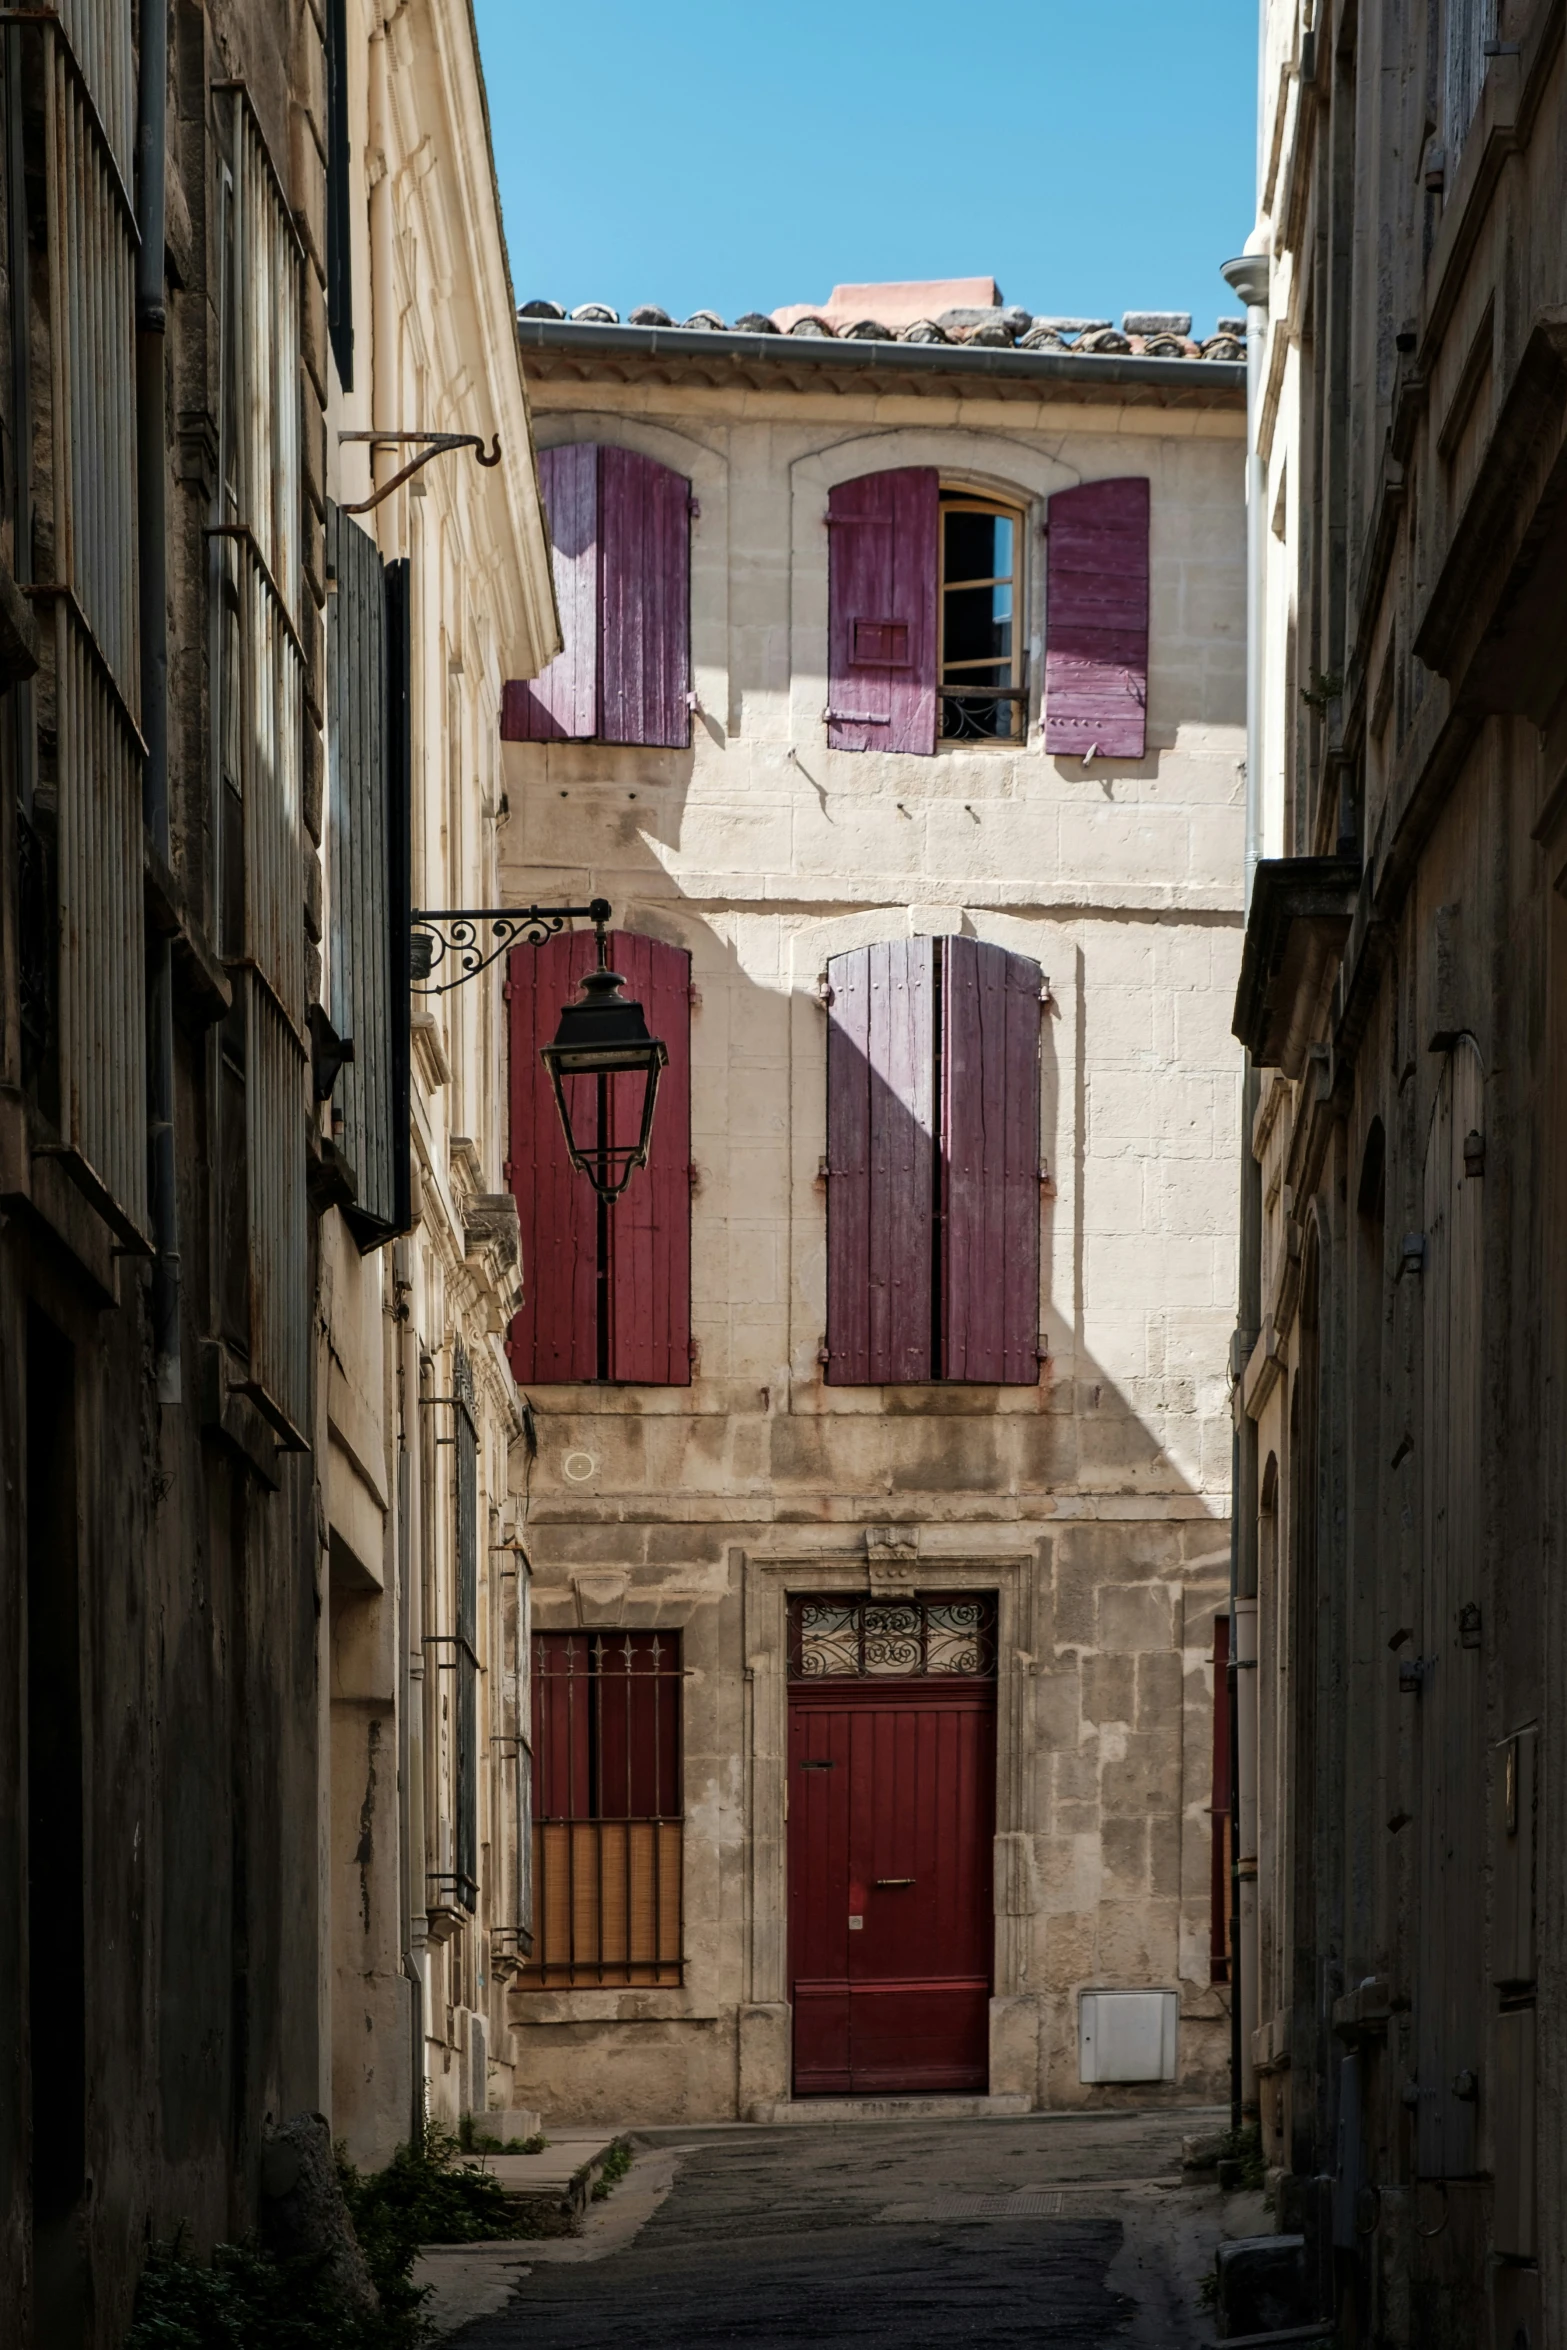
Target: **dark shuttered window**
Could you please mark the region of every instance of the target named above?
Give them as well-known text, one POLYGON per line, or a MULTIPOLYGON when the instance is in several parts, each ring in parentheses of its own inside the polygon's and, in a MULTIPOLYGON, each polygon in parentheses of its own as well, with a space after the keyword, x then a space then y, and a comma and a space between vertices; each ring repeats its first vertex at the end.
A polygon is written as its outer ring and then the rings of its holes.
MULTIPOLYGON (((569 1160, 548 1077, 538 1056, 597 953, 592 934, 579 931, 512 952, 507 985, 510 1043, 510 1131, 508 1180, 519 1207, 525 1300, 508 1339, 508 1354, 519 1383, 602 1381, 685 1386, 691 1377, 690 1274, 690 957, 685 951, 634 933, 611 933, 608 955, 670 1055, 661 1081, 649 1160, 614 1206, 604 1206, 569 1160)), ((616 1140, 630 1138, 640 1118, 642 1079, 610 1080, 605 1093, 616 1140)), ((579 1136, 591 1139, 588 1124, 574 1105, 579 1136)))
POLYGON ((325 0, 326 66, 326 252, 329 337, 340 382, 346 392, 354 389, 354 346, 352 264, 352 203, 353 167, 348 104, 346 0, 325 0))
POLYGON ((334 506, 328 515, 329 567, 334 583, 328 618, 330 806, 330 1018, 339 1038, 352 1041, 352 1055, 337 1075, 332 1098, 343 1116, 342 1149, 355 1182, 354 1200, 345 1212, 361 1248, 370 1249, 408 1226, 410 785, 408 724, 409 626, 406 560, 384 565, 373 538, 334 506))
POLYGON ((828 1382, 836 1385, 953 1380, 1032 1385, 1039 1369, 1039 1009, 1043 974, 1035 961, 968 938, 919 939, 859 948, 829 963, 828 1106, 828 1382))
POLYGON ((690 740, 690 525, 694 505, 686 477, 640 453, 612 446, 581 444, 544 450, 539 455, 540 485, 550 532, 563 649, 538 679, 506 684, 502 712, 502 738, 522 741, 581 740, 685 748, 690 740))
POLYGON ((932 468, 900 468, 870 474, 834 486, 829 497, 829 655, 828 742, 831 747, 858 751, 873 749, 929 754, 935 750, 937 724, 940 477, 932 468))
POLYGON ((1145 478, 1129 477, 1087 483, 1055 494, 1048 502, 1045 717, 1045 750, 1055 754, 1140 759, 1145 755, 1149 619, 1149 483, 1145 478))

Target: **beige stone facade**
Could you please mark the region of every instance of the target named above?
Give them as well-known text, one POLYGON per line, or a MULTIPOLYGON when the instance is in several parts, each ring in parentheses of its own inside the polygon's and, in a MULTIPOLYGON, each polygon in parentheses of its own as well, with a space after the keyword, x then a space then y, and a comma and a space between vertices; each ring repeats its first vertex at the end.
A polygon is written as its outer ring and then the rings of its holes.
POLYGON ((679 1629, 684 1662, 684 1974, 678 1987, 512 1989, 516 2098, 549 2111, 640 2121, 763 2113, 792 2092, 785 1922, 785 1600, 790 1594, 966 1590, 997 1594, 1000 1650, 990 2091, 1028 2108, 1222 2095, 1228 2060, 1227 1992, 1210 1967, 1213 1623, 1228 1593, 1226 1348, 1234 1316, 1236 1052, 1228 1031, 1240 942, 1244 709, 1244 401, 1232 367, 1043 355, 987 376, 969 354, 898 353, 906 368, 816 363, 807 344, 718 356, 715 337, 559 327, 523 343, 539 444, 609 442, 658 458, 693 483, 691 749, 509 745, 498 864, 507 901, 611 899, 616 923, 692 953, 693 1369, 690 1387, 530 1386, 539 1452, 512 1446, 512 1496, 525 1515, 536 1625, 679 1629), (1041 1375, 1037 1387, 827 1386, 819 1358, 826 1330, 824 965, 868 942, 961 933, 1035 956, 1050 980, 1043 1034, 1041 1375), (907 465, 1010 496, 1026 511, 1027 741, 939 747, 931 758, 827 749, 828 493, 851 476, 907 465), (1150 479, 1152 587, 1147 757, 1138 762, 1047 757, 1040 732, 1046 500, 1073 483, 1126 474, 1150 479), (1150 1985, 1179 1993, 1178 2077, 1165 2087, 1091 2088, 1079 2081, 1078 1993, 1150 1985))
MULTIPOLYGON (((414 1000, 411 1080, 412 1232, 363 1255, 341 1207, 321 1216, 316 1450, 323 1585, 331 1594, 323 1622, 323 1997, 330 2068, 320 2100, 357 2161, 378 2164, 430 2114, 450 2127, 464 2111, 512 2103, 503 1999, 518 1913, 516 1742, 521 1618, 507 1458, 522 1421, 499 1339, 517 1297, 516 1215, 503 1188, 502 1051, 498 990, 482 977, 447 997, 414 1000), (478 1685, 473 1891, 459 1883, 459 1520, 459 1355, 471 1380, 478 1685)), ((363 518, 384 557, 410 565, 412 902, 434 908, 494 903, 500 777, 493 719, 503 677, 536 670, 556 642, 524 384, 504 321, 509 295, 476 45, 466 14, 348 0, 348 111, 353 174, 353 389, 331 373, 334 494, 352 504, 390 480, 415 451, 336 439, 372 429, 499 435, 501 465, 481 470, 467 449, 442 455, 363 518)), ((330 805, 323 914, 323 1001, 333 1001, 330 805)))

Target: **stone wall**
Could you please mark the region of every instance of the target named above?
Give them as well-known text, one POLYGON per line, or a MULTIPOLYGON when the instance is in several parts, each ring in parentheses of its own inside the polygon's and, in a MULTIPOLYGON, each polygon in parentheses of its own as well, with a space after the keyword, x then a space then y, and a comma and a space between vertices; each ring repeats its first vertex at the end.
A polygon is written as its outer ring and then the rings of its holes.
POLYGON ((1243 576, 1240 418, 1232 399, 1178 410, 978 397, 719 390, 674 380, 570 380, 541 368, 530 385, 540 443, 604 440, 641 450, 689 475, 701 505, 691 547, 696 708, 689 751, 564 744, 509 748, 501 869, 510 899, 610 897, 617 921, 692 952, 694 1375, 690 1388, 531 1388, 540 1452, 526 1470, 536 1624, 679 1624, 687 1647, 687 1980, 680 1991, 513 1991, 519 2096, 549 2110, 622 2119, 722 2117, 789 2092, 778 1755, 782 1657, 759 1654, 750 1590, 866 1589, 868 1528, 893 1526, 925 1588, 999 1588, 1005 1609, 992 2086, 1046 2105, 1162 2094, 1084 2090, 1077 2081, 1076 1992, 1152 1982, 1181 1989, 1181 2096, 1221 2094, 1228 2049, 1223 1992, 1208 1980, 1211 1621, 1227 1587, 1226 1345, 1233 1314, 1235 1051, 1227 1032, 1239 943, 1243 576), (1038 958, 1051 983, 1043 1046, 1044 1364, 1037 1388, 826 1387, 817 1357, 825 1329, 825 1018, 818 981, 830 954, 881 938, 973 934, 1038 958), (1027 600, 1036 704, 1026 745, 941 746, 929 759, 826 749, 826 495, 834 481, 905 463, 1020 496, 1028 507, 1027 600), (1038 732, 1044 498, 1077 480, 1125 472, 1151 477, 1153 585, 1148 757, 1137 763, 1046 759, 1038 732))

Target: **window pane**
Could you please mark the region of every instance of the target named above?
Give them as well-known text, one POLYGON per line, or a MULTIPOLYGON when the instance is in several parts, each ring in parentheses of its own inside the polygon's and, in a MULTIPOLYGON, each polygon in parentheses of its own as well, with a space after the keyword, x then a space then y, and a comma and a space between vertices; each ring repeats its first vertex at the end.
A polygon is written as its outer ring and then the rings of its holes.
POLYGON ((949 589, 945 596, 943 666, 972 660, 1009 658, 1012 650, 1012 591, 1009 583, 990 587, 949 589))
POLYGON ((977 512, 948 510, 944 515, 945 543, 944 578, 949 582, 1010 577, 1014 569, 1013 540, 1014 522, 1007 516, 977 512))

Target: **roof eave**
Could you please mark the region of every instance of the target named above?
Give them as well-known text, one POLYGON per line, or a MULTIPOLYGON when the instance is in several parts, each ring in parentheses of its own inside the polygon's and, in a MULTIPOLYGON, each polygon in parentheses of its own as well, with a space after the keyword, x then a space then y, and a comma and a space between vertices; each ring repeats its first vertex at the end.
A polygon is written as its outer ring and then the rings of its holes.
POLYGON ((638 358, 697 361, 724 358, 749 365, 820 368, 826 376, 881 370, 922 378, 998 379, 1057 387, 1066 392, 1103 386, 1220 394, 1226 407, 1245 395, 1246 369, 1244 362, 1109 354, 1099 355, 981 346, 838 339, 524 318, 516 321, 521 350, 609 360, 638 358))

